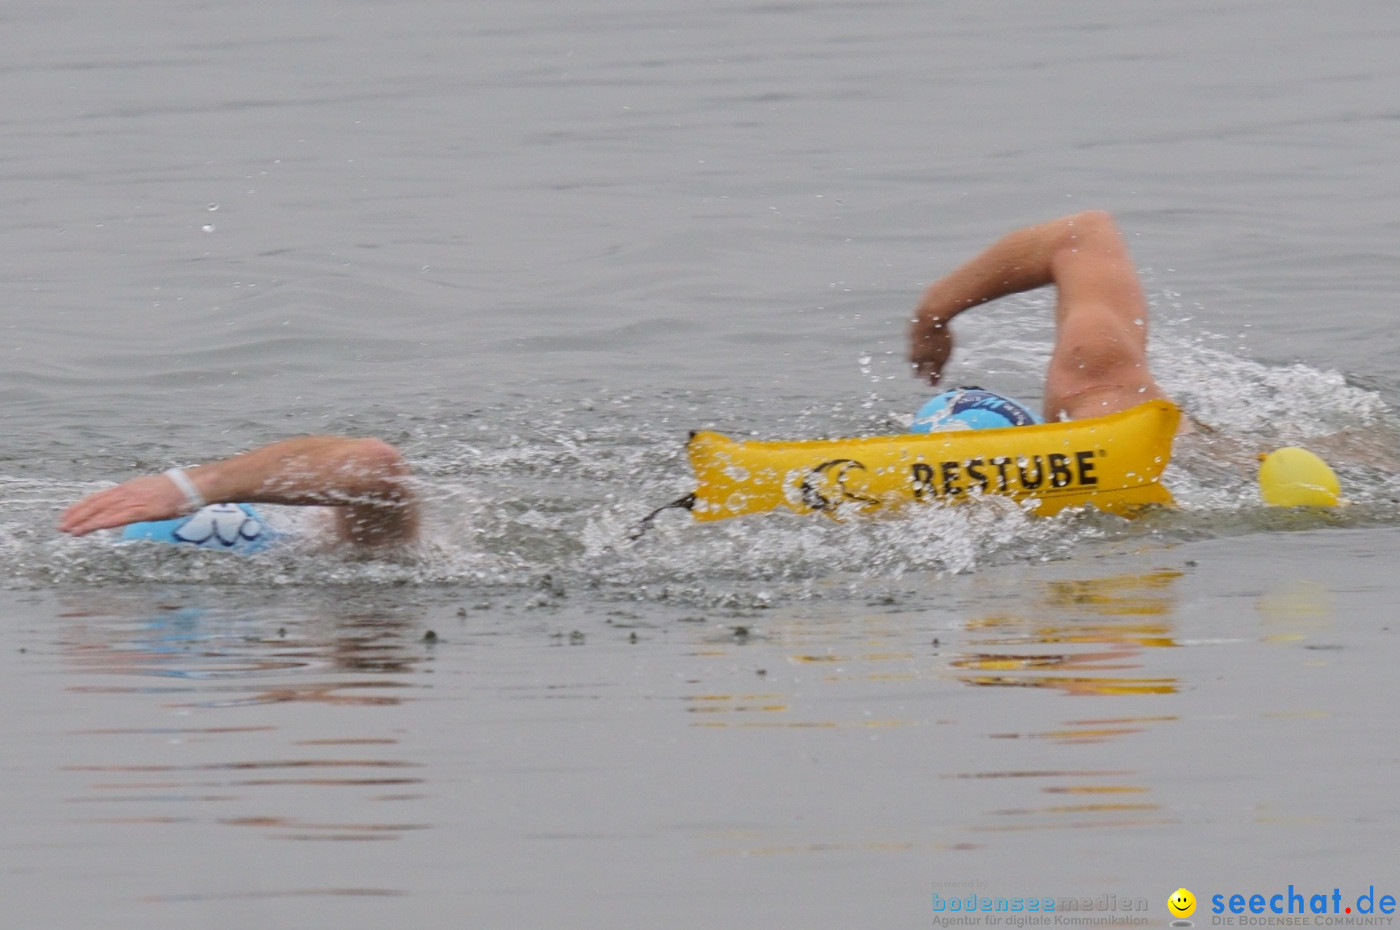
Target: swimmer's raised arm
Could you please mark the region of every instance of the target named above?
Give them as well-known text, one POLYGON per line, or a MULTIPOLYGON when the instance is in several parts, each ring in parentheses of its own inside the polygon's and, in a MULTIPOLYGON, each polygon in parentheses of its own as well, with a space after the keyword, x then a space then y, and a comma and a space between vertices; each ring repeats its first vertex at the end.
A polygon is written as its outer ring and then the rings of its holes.
POLYGON ((1111 216, 1103 211, 1086 211, 1012 232, 928 288, 916 310, 910 333, 910 359, 917 375, 937 385, 954 346, 948 323, 962 311, 1004 296, 1052 284, 1057 287, 1056 340, 1046 382, 1045 412, 1047 420, 1109 413, 1163 395, 1148 372, 1146 360, 1147 306, 1133 262, 1111 216))
POLYGON ((1001 297, 1055 283, 1054 260, 1057 253, 1073 242, 1076 222, 1090 216, 1086 213, 1016 230, 1004 236, 975 257, 927 288, 913 318, 911 334, 911 360, 919 376, 936 385, 952 350, 953 340, 946 324, 963 311, 1001 297))
POLYGON ((337 532, 343 540, 366 546, 390 545, 413 541, 420 521, 419 502, 409 482, 410 471, 396 447, 379 440, 329 436, 286 439, 228 459, 185 469, 181 473, 145 476, 93 494, 72 505, 62 516, 58 529, 75 536, 136 522, 169 519, 191 511, 201 498, 206 503, 263 503, 336 507, 337 532), (179 474, 190 484, 183 488, 179 474))

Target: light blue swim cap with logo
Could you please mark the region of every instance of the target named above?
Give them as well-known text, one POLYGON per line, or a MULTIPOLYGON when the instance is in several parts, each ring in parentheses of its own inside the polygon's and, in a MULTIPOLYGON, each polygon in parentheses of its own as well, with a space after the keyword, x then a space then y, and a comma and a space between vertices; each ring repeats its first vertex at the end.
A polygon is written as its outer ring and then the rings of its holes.
POLYGON ((1037 424, 1042 421, 1024 404, 1001 395, 973 387, 950 390, 933 397, 919 409, 910 428, 910 433, 928 433, 957 430, 978 430, 1004 428, 1037 424))
POLYGON ((135 523, 124 526, 122 540, 150 540, 180 545, 192 545, 200 548, 250 553, 262 550, 271 545, 281 534, 268 528, 258 513, 250 505, 226 503, 205 506, 187 515, 169 520, 135 523))

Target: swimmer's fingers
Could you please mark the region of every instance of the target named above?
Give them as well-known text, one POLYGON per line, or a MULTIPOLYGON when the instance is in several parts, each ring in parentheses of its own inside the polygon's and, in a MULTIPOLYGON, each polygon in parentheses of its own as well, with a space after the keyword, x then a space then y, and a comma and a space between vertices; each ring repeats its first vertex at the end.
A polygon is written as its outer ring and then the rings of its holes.
POLYGON ((941 380, 942 368, 946 359, 941 361, 915 358, 911 362, 916 377, 926 381, 931 386, 937 386, 941 380))
POLYGON ((931 386, 937 386, 941 380, 941 368, 936 366, 925 363, 914 363, 915 376, 925 381, 931 386))
POLYGON ((72 506, 63 515, 59 524, 59 531, 75 536, 82 536, 95 531, 138 521, 141 510, 137 503, 129 499, 116 488, 87 497, 72 506))
POLYGON ((168 519, 179 515, 189 509, 182 494, 169 479, 162 475, 139 478, 88 496, 71 506, 60 519, 59 531, 76 536, 81 536, 98 530, 122 526, 135 522, 168 519))
POLYGON ((127 525, 131 523, 164 518, 143 502, 127 498, 122 494, 84 499, 69 509, 60 520, 59 531, 75 536, 82 536, 98 530, 127 525))
POLYGON ((928 381, 929 385, 937 385, 941 378, 941 373, 952 353, 954 343, 951 331, 944 321, 921 317, 915 319, 910 338, 910 360, 917 376, 928 381))

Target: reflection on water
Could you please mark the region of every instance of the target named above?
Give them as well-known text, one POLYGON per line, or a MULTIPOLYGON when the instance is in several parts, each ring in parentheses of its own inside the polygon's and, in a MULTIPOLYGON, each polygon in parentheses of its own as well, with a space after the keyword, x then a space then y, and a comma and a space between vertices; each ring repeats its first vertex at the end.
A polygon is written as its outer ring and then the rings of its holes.
MULTIPOLYGON (((1174 695, 1180 686, 1176 678, 1140 673, 1148 664, 1147 650, 1176 646, 1173 636, 1174 587, 1183 574, 1176 570, 1076 580, 1054 580, 1029 585, 1017 610, 971 621, 967 625, 969 651, 948 662, 956 679, 975 687, 1041 689, 1072 696, 1126 697, 1174 695)), ((1150 800, 1150 786, 1132 782, 1138 772, 1043 772, 1025 774, 1044 783, 1040 791, 1057 797, 1054 803, 996 808, 986 813, 995 820, 972 827, 979 832, 1131 827, 1172 821, 1159 815, 1160 805, 1150 800)), ((1092 746, 1125 740, 1154 738, 1153 728, 1176 720, 1175 714, 1161 713, 1068 719, 1053 728, 989 733, 987 737, 1003 740, 1043 741, 1062 746, 1092 746)))
POLYGON ((167 903, 217 901, 283 899, 309 897, 368 897, 372 898, 404 896, 406 892, 398 890, 359 888, 322 888, 270 891, 251 891, 230 893, 172 894, 153 895, 143 899, 150 903, 167 903))
MULTIPOLYGON (((728 663, 744 655, 764 655, 783 667, 784 675, 761 664, 752 668, 755 684, 783 681, 790 685, 812 680, 825 685, 861 684, 870 682, 907 683, 936 677, 940 668, 936 658, 904 649, 906 630, 898 618, 875 615, 852 621, 820 621, 807 617, 779 618, 759 636, 747 627, 733 628, 722 640, 691 651, 693 658, 728 663)), ((690 725, 702 727, 781 728, 876 728, 918 726, 928 722, 916 716, 876 716, 867 712, 837 720, 825 715, 792 691, 757 689, 741 692, 702 692, 685 697, 686 712, 699 716, 690 725)))
POLYGON ((1176 586, 1184 574, 1173 569, 1145 573, 1019 582, 1006 578, 968 581, 978 589, 971 616, 958 616, 955 628, 925 640, 927 648, 909 648, 917 616, 890 614, 838 619, 780 618, 735 637, 721 632, 690 655, 727 673, 696 676, 697 689, 682 699, 692 727, 749 730, 757 728, 861 732, 890 728, 927 730, 928 755, 918 762, 929 778, 966 784, 991 780, 1009 786, 993 793, 991 803, 958 811, 948 832, 937 835, 778 837, 770 831, 747 837, 747 845, 732 835, 717 838, 718 852, 747 854, 903 848, 956 849, 962 837, 1011 831, 1138 827, 1170 821, 1141 770, 1122 764, 1125 748, 1157 738, 1178 720, 1173 706, 1146 706, 1177 694, 1182 686, 1176 676, 1154 671, 1154 653, 1179 645, 1175 634, 1176 586), (972 702, 947 700, 949 685, 971 686, 983 695, 972 702), (1099 698, 1106 713, 1084 713, 1085 704, 1060 704, 1065 696, 1099 698), (978 758, 989 764, 984 770, 961 770, 953 759, 978 758), (749 688, 713 689, 714 680, 734 681, 748 675, 749 688), (975 748, 993 740, 997 753, 975 748), (1045 797, 1038 804, 1026 788, 1045 797), (1037 696, 1029 704, 1015 695, 1037 696))
POLYGON ((1300 579, 1278 589, 1262 593, 1256 601, 1256 610, 1261 619, 1265 641, 1280 643, 1298 642, 1331 626, 1334 609, 1329 589, 1316 581, 1300 579))
MULTIPOLYGON (((66 689, 101 701, 118 694, 133 697, 121 708, 152 719, 150 724, 77 729, 62 769, 87 777, 86 790, 68 799, 79 822, 161 829, 213 825, 237 828, 271 840, 383 842, 432 826, 390 813, 382 804, 425 799, 422 762, 403 756, 399 739, 380 711, 402 704, 421 686, 411 678, 431 657, 413 617, 400 612, 299 613, 283 616, 206 607, 165 606, 133 615, 127 605, 117 601, 65 612, 61 640, 66 664, 79 681, 66 689), (310 716, 295 708, 310 704, 327 708, 310 716)), ((395 888, 344 888, 249 891, 253 896, 320 895, 397 895, 395 888)))
POLYGON ((918 844, 905 841, 878 841, 810 842, 802 843, 768 844, 772 837, 750 831, 730 831, 720 838, 722 845, 713 850, 715 855, 744 857, 842 853, 904 853, 930 848, 927 844, 918 844))
POLYGON ((1173 607, 1172 586, 1182 575, 1174 570, 1143 574, 1073 581, 1052 581, 1036 584, 1028 595, 1029 603, 1015 613, 973 620, 967 624, 971 646, 998 647, 996 651, 976 650, 950 661, 952 668, 970 672, 959 679, 976 686, 1050 688, 1077 695, 1174 694, 1178 683, 1172 678, 1136 675, 1082 673, 1120 672, 1143 667, 1142 654, 1145 649, 1176 645, 1170 634, 1170 614, 1173 607), (1097 646, 1105 648, 1065 650, 1061 647, 1097 646), (1056 647, 1054 652, 1046 652, 1043 647, 1056 647))

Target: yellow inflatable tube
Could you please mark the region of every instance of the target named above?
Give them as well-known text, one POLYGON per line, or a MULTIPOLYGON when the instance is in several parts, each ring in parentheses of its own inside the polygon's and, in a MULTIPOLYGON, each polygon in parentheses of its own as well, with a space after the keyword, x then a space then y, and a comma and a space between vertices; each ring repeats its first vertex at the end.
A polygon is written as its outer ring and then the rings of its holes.
POLYGON ((836 517, 931 501, 949 501, 980 493, 1011 497, 1036 515, 1050 515, 1070 506, 1091 505, 1108 512, 1123 513, 1145 505, 1173 503, 1159 477, 1169 461, 1180 412, 1173 404, 1157 399, 1106 417, 1002 429, 882 436, 855 439, 781 442, 737 442, 715 432, 694 432, 686 448, 699 485, 688 505, 697 521, 711 521, 784 507, 797 513, 822 512, 836 517))

